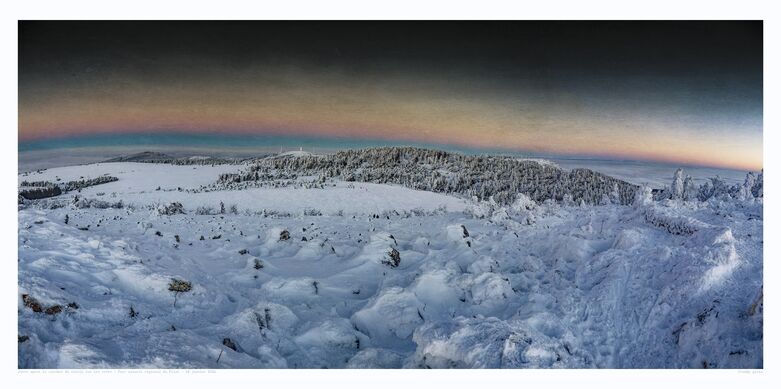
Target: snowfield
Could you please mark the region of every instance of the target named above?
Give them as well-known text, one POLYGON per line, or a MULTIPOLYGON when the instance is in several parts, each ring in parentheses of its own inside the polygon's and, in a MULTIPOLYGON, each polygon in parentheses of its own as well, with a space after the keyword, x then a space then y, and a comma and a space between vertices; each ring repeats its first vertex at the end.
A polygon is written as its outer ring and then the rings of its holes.
POLYGON ((463 211, 468 203, 464 200, 440 194, 394 186, 355 182, 336 182, 321 189, 293 188, 253 188, 242 190, 214 191, 191 193, 184 189, 198 189, 213 183, 220 174, 238 172, 244 165, 186 165, 182 166, 147 163, 134 163, 120 162, 54 168, 19 176, 19 181, 69 181, 97 177, 107 174, 119 178, 117 182, 85 188, 76 194, 84 198, 94 198, 114 202, 122 200, 125 204, 139 206, 167 204, 174 202, 179 202, 194 210, 199 207, 210 207, 219 210, 221 200, 226 207, 235 205, 240 213, 270 211, 297 214, 310 210, 331 214, 340 212, 353 214, 380 213, 384 211, 445 208, 452 211, 463 211))
POLYGON ((58 168, 19 175, 21 181, 68 181, 110 175, 120 180, 25 203, 19 206, 18 368, 664 368, 763 368, 763 199, 748 193, 737 198, 715 197, 706 201, 654 200, 649 192, 639 191, 633 205, 579 205, 549 201, 538 204, 521 195, 509 206, 390 185, 329 180, 320 188, 296 186, 208 190, 220 174, 240 172, 246 165, 174 165, 120 162, 58 168), (190 287, 174 286, 173 279, 187 282, 190 287))

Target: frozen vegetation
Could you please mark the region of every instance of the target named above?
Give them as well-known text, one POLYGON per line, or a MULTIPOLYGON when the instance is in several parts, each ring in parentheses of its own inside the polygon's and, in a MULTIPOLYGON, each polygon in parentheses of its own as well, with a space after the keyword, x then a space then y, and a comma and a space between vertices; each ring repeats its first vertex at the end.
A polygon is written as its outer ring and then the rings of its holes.
POLYGON ((588 204, 598 204, 606 196, 611 196, 620 204, 629 204, 637 186, 587 169, 563 170, 551 163, 507 157, 462 155, 457 153, 408 147, 387 147, 342 151, 331 155, 285 154, 271 158, 265 158, 252 162, 248 168, 237 174, 222 174, 216 189, 277 185, 282 180, 294 180, 301 176, 316 176, 320 184, 330 177, 350 182, 354 181, 387 184, 399 184, 410 188, 441 193, 454 194, 485 201, 492 197, 499 204, 510 205, 520 193, 536 201, 551 199, 559 201, 567 199, 588 204))
POLYGON ((232 163, 165 163, 117 162, 49 169, 19 175, 20 192, 34 183, 51 183, 62 192, 49 198, 19 199, 18 350, 20 368, 126 367, 199 368, 759 368, 763 367, 763 174, 749 174, 743 183, 729 184, 716 178, 698 186, 683 171, 673 172, 667 188, 654 190, 585 170, 565 170, 541 161, 466 156, 416 149, 376 149, 319 156, 297 153, 232 163), (62 183, 93 180, 113 176, 112 181, 68 190, 62 183))

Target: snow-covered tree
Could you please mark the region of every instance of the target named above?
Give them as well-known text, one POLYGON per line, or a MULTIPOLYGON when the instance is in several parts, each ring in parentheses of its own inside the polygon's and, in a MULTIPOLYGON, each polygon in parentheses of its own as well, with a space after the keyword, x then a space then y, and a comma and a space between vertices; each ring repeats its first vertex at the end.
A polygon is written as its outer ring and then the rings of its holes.
POLYGON ((680 200, 684 198, 684 184, 683 171, 680 167, 675 171, 672 183, 670 189, 670 198, 674 200, 680 200))
POLYGON ((690 175, 687 175, 684 181, 683 199, 687 201, 693 201, 697 200, 698 193, 698 189, 690 175))
POLYGON ((636 191, 633 203, 634 207, 641 207, 649 205, 653 203, 653 199, 652 190, 649 186, 644 184, 636 191))
POLYGON ((612 203, 608 194, 603 194, 601 199, 599 203, 599 205, 608 205, 612 203))
POLYGON ((759 198, 763 197, 763 170, 761 170, 757 177, 753 187, 752 189, 752 193, 754 197, 759 198))
POLYGON ((617 183, 613 183, 613 187, 610 193, 610 202, 613 204, 621 204, 621 198, 619 188, 617 183))
POLYGON ((753 189, 755 185, 756 180, 754 175, 752 172, 748 172, 745 179, 743 184, 738 191, 737 198, 742 201, 748 200, 754 198, 753 189))
POLYGON ((566 193, 563 197, 562 199, 562 203, 567 206, 571 206, 575 204, 574 203, 572 196, 568 193, 566 193))

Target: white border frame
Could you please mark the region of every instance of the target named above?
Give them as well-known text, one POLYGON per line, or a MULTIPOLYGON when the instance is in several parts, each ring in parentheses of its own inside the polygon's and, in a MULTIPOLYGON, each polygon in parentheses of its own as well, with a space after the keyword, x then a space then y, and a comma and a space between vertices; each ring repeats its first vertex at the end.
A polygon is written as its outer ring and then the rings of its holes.
MULTIPOLYGON (((677 20, 700 19, 763 20, 765 33, 764 78, 765 108, 763 140, 765 167, 765 197, 769 199, 765 213, 765 236, 774 236, 778 231, 778 158, 771 151, 779 146, 777 129, 780 125, 776 108, 779 101, 779 16, 772 3, 752 0, 734 1, 701 1, 661 0, 641 2, 609 0, 575 1, 553 1, 530 3, 488 0, 467 2, 462 0, 442 1, 403 0, 380 2, 350 0, 322 1, 295 1, 270 3, 223 0, 218 2, 198 0, 184 1, 138 0, 131 2, 37 0, 4 5, 0 34, 4 56, 1 62, 3 129, 0 133, 2 183, 1 202, 2 292, 0 296, 0 311, 3 315, 0 350, 5 387, 19 387, 30 384, 127 387, 142 385, 220 388, 229 380, 247 380, 228 384, 271 387, 291 387, 390 388, 428 386, 452 388, 471 387, 544 385, 549 388, 564 385, 583 386, 657 388, 663 385, 734 388, 747 385, 768 386, 777 377, 777 305, 778 289, 772 281, 764 285, 765 301, 764 370, 489 370, 425 371, 405 370, 343 370, 333 371, 311 370, 224 370, 194 373, 163 370, 81 370, 17 371, 17 345, 13 336, 17 331, 17 233, 18 223, 16 204, 18 116, 18 20, 47 19, 413 19, 553 19, 664 19, 677 20)), ((779 244, 771 238, 765 247, 764 276, 771 281, 778 275, 779 244)))

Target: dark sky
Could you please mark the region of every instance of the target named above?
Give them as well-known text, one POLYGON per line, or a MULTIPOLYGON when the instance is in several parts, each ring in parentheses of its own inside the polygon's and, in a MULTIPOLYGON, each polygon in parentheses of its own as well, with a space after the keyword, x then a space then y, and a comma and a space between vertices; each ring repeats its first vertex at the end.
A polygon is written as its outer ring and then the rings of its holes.
MULTIPOLYGON (((309 134, 407 140, 425 132, 425 141, 480 147, 507 143, 519 149, 582 153, 582 149, 566 143, 571 139, 590 142, 595 155, 613 155, 637 134, 652 133, 657 137, 684 132, 678 143, 650 145, 656 152, 638 158, 672 159, 664 149, 685 150, 684 144, 698 141, 709 149, 695 150, 691 159, 696 161, 729 148, 741 150, 727 159, 735 165, 752 152, 760 157, 744 164, 761 165, 762 109, 762 22, 550 22, 546 21, 420 22, 377 21, 343 22, 232 21, 210 22, 160 21, 150 22, 31 22, 20 22, 20 137, 22 141, 93 133, 146 131, 260 133, 286 130, 309 134), (478 132, 487 132, 488 143, 469 142, 478 132), (214 111, 212 116, 194 118, 192 109, 214 111), (459 115, 459 123, 478 123, 469 128, 456 128, 453 117, 459 115), (305 111, 303 119, 292 114, 305 111), (734 138, 733 148, 724 145, 734 138)), ((646 150, 648 145, 640 144, 633 149, 646 150)))
MULTIPOLYGON (((150 60, 171 57, 203 58, 238 67, 270 62, 300 62, 314 66, 335 67, 358 71, 396 69, 400 71, 453 72, 502 78, 559 77, 583 78, 657 76, 731 76, 762 88, 762 22, 592 22, 500 21, 466 22, 444 21, 432 22, 362 21, 340 22, 233 21, 193 22, 184 21, 106 22, 20 22, 20 74, 23 81, 78 74, 86 66, 97 64, 109 68, 133 67, 126 60, 150 60)), ((162 61, 145 71, 169 72, 167 63, 162 61)))

